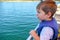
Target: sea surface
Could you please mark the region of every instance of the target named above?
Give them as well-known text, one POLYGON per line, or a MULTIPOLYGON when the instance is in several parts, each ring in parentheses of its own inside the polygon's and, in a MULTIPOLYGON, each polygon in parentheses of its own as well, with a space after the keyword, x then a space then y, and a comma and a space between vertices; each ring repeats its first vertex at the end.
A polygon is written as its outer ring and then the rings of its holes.
POLYGON ((36 15, 36 7, 38 3, 39 2, 0 2, 0 40, 26 40, 26 39, 29 35, 29 31, 35 28, 38 23, 39 23, 37 18, 36 15))

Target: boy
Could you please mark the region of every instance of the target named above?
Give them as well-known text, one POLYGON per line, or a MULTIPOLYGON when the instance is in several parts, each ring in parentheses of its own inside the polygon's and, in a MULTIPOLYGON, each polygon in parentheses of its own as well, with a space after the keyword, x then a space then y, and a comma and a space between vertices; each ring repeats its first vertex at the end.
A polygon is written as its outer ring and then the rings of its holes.
POLYGON ((34 30, 30 31, 30 33, 35 40, 57 40, 58 32, 58 26, 56 21, 54 17, 53 19, 53 16, 55 13, 57 9, 57 7, 54 1, 44 1, 40 3, 39 3, 37 7, 37 16, 40 20, 41 21, 37 30, 36 31, 34 30))

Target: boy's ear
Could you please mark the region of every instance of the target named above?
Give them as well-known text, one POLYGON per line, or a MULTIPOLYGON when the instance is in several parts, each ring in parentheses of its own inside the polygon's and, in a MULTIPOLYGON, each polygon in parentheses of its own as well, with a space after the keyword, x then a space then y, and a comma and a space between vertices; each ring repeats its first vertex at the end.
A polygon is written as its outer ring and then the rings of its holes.
POLYGON ((51 16, 51 12, 47 12, 49 13, 47 15, 49 19, 51 16))

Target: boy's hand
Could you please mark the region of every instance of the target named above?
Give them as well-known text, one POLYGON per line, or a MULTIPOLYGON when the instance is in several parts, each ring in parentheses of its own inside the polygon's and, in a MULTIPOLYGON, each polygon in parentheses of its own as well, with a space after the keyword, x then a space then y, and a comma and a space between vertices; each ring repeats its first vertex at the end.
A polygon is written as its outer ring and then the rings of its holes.
POLYGON ((40 38, 37 34, 35 30, 31 30, 33 31, 30 31, 30 33, 35 40, 40 40, 40 38))
POLYGON ((31 30, 30 33, 32 36, 36 35, 36 31, 35 30, 31 30))

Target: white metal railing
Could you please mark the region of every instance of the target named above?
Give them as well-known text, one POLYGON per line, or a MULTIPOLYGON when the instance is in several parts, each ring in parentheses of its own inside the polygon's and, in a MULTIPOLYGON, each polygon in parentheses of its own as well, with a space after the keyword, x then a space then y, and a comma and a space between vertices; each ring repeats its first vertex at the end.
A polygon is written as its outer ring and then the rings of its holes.
MULTIPOLYGON (((31 35, 25 40, 32 40, 32 36, 31 35)), ((39 26, 39 24, 38 24, 34 30, 38 30, 37 29, 39 26)))

